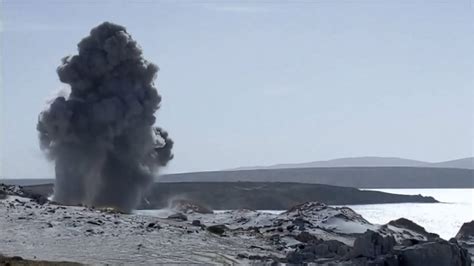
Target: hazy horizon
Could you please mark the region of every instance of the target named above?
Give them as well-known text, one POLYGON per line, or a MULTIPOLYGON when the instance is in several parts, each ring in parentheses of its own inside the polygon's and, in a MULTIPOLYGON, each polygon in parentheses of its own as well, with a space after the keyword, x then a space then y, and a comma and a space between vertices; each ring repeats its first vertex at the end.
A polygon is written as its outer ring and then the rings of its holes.
MULTIPOLYGON (((283 165, 289 165, 287 166, 295 165, 295 168, 299 168, 298 166, 299 164, 320 163, 351 159, 394 159, 403 161, 407 160, 410 161, 424 163, 429 164, 425 166, 414 166, 404 165, 400 167, 430 167, 429 163, 430 164, 442 163, 460 160, 467 159, 474 159, 474 157, 470 157, 460 158, 449 160, 432 162, 420 160, 415 160, 407 158, 393 157, 366 156, 361 156, 359 157, 347 157, 335 158, 324 160, 312 161, 294 162, 290 163, 284 162, 267 165, 245 165, 232 168, 218 169, 205 169, 198 171, 169 172, 169 171, 163 174, 181 174, 197 172, 229 171, 246 170, 271 169, 282 169, 280 168, 271 168, 273 167, 283 165)), ((11 177, 7 177, 4 179, 54 179, 54 175, 49 177, 29 177, 25 178, 11 177)), ((330 167, 359 167, 357 166, 327 166, 330 167)), ((382 166, 365 165, 362 167, 380 167, 382 166)), ((458 167, 461 169, 471 169, 473 168, 468 168, 458 167)), ((316 169, 322 166, 314 166, 316 169)), ((303 165, 302 168, 306 168, 303 165)))
POLYGON ((54 1, 8 0, 2 2, 1 19, 1 88, 0 178, 54 178, 52 167, 39 149, 36 127, 39 112, 44 109, 46 100, 65 85, 60 83, 55 71, 62 57, 77 53, 76 45, 95 26, 106 20, 124 25, 143 48, 145 56, 160 67, 157 80, 158 88, 163 100, 157 123, 167 129, 175 142, 174 157, 166 173, 220 170, 246 166, 309 162, 359 156, 395 157, 432 162, 446 161, 473 156, 474 138, 473 71, 474 58, 472 13, 469 1, 434 2, 426 1, 354 1, 278 2, 268 1, 259 3, 227 1, 218 2, 157 1, 153 2, 97 1, 58 2, 54 1))

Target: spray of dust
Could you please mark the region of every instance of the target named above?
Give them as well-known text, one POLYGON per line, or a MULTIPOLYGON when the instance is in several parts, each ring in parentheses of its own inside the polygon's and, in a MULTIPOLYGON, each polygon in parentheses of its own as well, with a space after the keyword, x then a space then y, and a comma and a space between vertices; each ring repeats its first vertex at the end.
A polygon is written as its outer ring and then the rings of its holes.
POLYGON ((159 67, 143 58, 141 49, 123 26, 106 22, 90 30, 90 34, 79 42, 77 55, 65 57, 57 70, 60 81, 71 86, 69 95, 56 97, 40 115, 37 126, 41 148, 55 164, 56 178, 55 182, 54 201, 65 204, 81 204, 99 207, 114 207, 128 212, 138 204, 143 194, 152 182, 159 167, 166 165, 173 157, 171 151, 173 143, 164 130, 154 126, 156 120, 154 114, 159 108, 161 98, 153 84, 159 67))

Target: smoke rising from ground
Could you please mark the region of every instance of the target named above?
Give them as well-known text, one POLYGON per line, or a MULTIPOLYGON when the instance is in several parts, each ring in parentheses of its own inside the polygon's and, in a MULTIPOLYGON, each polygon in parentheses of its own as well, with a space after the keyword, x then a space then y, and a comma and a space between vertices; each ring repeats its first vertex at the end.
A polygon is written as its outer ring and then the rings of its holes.
POLYGON ((143 59, 141 49, 122 26, 106 22, 91 30, 90 35, 78 43, 78 55, 63 58, 62 63, 57 69, 60 81, 70 85, 71 92, 67 97, 59 96, 53 100, 47 110, 40 114, 37 126, 41 148, 55 163, 56 180, 55 185, 54 200, 66 204, 85 204, 90 206, 113 207, 128 211, 134 208, 148 187, 153 181, 153 177, 160 166, 165 166, 173 157, 171 151, 173 144, 166 131, 154 126, 155 120, 154 112, 158 110, 161 98, 153 84, 159 67, 143 59))

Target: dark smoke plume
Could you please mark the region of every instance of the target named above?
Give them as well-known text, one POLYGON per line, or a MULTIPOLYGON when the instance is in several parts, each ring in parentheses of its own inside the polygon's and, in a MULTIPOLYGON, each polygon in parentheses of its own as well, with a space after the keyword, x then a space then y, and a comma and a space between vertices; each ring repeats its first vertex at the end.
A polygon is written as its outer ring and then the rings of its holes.
POLYGON ((153 83, 159 67, 143 59, 141 49, 122 26, 106 22, 91 30, 90 35, 82 40, 78 45, 78 55, 63 58, 62 63, 57 69, 60 81, 70 85, 71 91, 68 97, 58 97, 50 104, 49 108, 40 114, 37 126, 41 148, 55 163, 56 180, 55 185, 54 200, 64 204, 84 204, 90 206, 118 208, 127 212, 135 207, 148 187, 153 181, 153 177, 160 166, 164 166, 173 157, 171 150, 173 143, 166 132, 154 126, 155 120, 154 112, 158 110, 161 99, 153 83))

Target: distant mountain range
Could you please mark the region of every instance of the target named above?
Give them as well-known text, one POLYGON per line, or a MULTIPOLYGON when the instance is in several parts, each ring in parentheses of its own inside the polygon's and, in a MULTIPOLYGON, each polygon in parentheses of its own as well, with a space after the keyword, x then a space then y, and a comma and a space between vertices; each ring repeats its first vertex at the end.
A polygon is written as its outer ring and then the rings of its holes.
POLYGON ((358 167, 412 167, 435 168, 446 168, 469 169, 474 169, 474 157, 471 157, 434 163, 422 161, 408 159, 393 157, 351 157, 349 158, 342 158, 323 161, 318 161, 302 163, 297 163, 279 164, 268 166, 262 166, 242 167, 231 169, 232 171, 239 170, 275 169, 311 168, 358 167))

